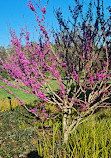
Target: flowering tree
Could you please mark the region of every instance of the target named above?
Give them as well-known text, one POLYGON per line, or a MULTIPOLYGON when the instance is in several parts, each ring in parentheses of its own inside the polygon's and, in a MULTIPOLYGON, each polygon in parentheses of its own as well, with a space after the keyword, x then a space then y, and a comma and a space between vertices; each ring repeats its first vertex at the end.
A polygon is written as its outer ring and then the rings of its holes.
MULTIPOLYGON (((33 109, 29 109, 19 98, 15 98, 20 102, 21 105, 25 107, 28 112, 31 112, 41 119, 41 122, 48 118, 54 118, 57 116, 62 115, 63 122, 63 126, 64 142, 68 142, 68 135, 75 130, 77 126, 87 119, 94 113, 97 108, 110 106, 110 104, 107 100, 111 98, 111 84, 107 84, 110 79, 109 66, 109 60, 108 56, 105 29, 106 28, 102 27, 105 45, 106 60, 103 61, 103 66, 98 69, 100 62, 99 54, 98 56, 93 48, 92 40, 88 31, 85 35, 86 43, 86 47, 80 46, 84 53, 77 55, 82 64, 82 68, 78 72, 74 66, 74 62, 70 65, 70 61, 66 60, 65 61, 61 60, 60 56, 55 50, 52 44, 50 39, 50 35, 45 26, 45 22, 44 22, 46 10, 46 6, 42 7, 41 3, 36 4, 39 9, 40 9, 42 14, 42 19, 38 16, 35 8, 31 1, 29 1, 29 6, 36 16, 36 20, 40 29, 40 38, 39 42, 34 44, 34 47, 30 42, 30 33, 21 27, 21 35, 19 39, 17 37, 14 31, 11 31, 12 43, 13 52, 11 53, 5 61, 0 60, 2 67, 10 74, 12 78, 16 79, 16 85, 11 84, 8 80, 4 79, 2 80, 7 83, 7 86, 14 86, 14 88, 24 90, 24 93, 30 93, 39 98, 40 102, 39 106, 33 109), (50 103, 56 107, 54 112, 50 113, 47 110, 45 102, 50 103), (53 90, 48 80, 55 79, 58 89, 53 90), (25 36, 26 42, 24 49, 22 47, 22 37, 25 36), (22 85, 17 83, 19 82, 23 83, 29 89, 25 89, 22 85), (62 75, 65 71, 66 76, 62 75), (64 79, 67 75, 67 80, 64 79), (82 74, 82 80, 80 79, 82 74)), ((8 87, 1 86, 1 88, 5 88, 7 90, 14 96, 13 92, 9 91, 8 87)), ((54 40, 57 40, 56 36, 54 40)))

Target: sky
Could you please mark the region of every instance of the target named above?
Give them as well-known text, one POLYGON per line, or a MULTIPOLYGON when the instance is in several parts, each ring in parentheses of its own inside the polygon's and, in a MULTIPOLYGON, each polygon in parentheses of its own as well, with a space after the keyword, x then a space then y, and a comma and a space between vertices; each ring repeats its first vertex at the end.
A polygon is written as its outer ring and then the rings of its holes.
MULTIPOLYGON (((29 4, 28 1, 29 0, 0 0, 0 23, 1 21, 0 28, 0 46, 4 46, 6 49, 10 42, 10 34, 9 32, 10 28, 16 32, 17 36, 19 36, 20 30, 20 28, 24 28, 25 25, 27 25, 29 33, 30 32, 32 36, 32 39, 34 34, 35 39, 34 39, 36 42, 36 35, 37 35, 33 25, 34 25, 37 27, 38 25, 36 21, 36 17, 35 17, 33 12, 30 10, 28 6, 25 5, 29 4)), ((63 13, 64 18, 67 19, 70 17, 70 12, 69 14, 68 6, 70 5, 71 7, 75 5, 75 0, 49 0, 49 2, 47 6, 45 23, 46 25, 50 29, 52 29, 52 25, 54 28, 58 28, 58 25, 57 20, 54 13, 54 9, 58 9, 60 6, 60 8, 63 13)), ((107 19, 107 15, 108 11, 106 8, 110 5, 111 6, 110 0, 104 0, 104 9, 106 17, 107 19)), ((90 0, 80 0, 78 1, 81 2, 83 1, 84 7, 84 15, 88 8, 88 5, 87 5, 90 0)), ((41 0, 41 4, 44 6, 46 4, 47 0, 41 0)), ((40 14, 40 10, 39 10, 36 5, 34 6, 37 8, 37 12, 39 16, 40 14)), ((97 5, 97 0, 95 0, 95 1, 97 5)), ((31 1, 33 2, 35 1, 33 0, 31 1)), ((94 0, 91 1, 94 2, 94 0)), ((32 3, 34 4, 36 3, 32 3)), ((95 15, 95 12, 94 13, 95 15)))

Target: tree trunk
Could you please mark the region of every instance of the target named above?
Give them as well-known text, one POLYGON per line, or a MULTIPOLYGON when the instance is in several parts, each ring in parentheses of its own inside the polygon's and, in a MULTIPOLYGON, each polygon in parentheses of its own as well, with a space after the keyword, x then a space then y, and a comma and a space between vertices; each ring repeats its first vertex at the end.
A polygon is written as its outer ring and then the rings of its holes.
POLYGON ((67 143, 68 141, 68 118, 69 120, 68 115, 68 109, 64 109, 63 118, 63 128, 64 142, 67 143))

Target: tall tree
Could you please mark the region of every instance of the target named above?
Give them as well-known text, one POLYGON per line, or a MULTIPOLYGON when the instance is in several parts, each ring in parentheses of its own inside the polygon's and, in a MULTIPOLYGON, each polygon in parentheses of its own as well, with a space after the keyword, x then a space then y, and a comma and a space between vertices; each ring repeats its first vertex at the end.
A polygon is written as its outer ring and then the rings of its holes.
MULTIPOLYGON (((100 65, 100 59, 95 49, 94 38, 97 35, 92 35, 90 27, 85 24, 85 22, 81 23, 84 25, 81 27, 81 37, 78 36, 77 39, 80 38, 80 42, 81 44, 83 41, 83 45, 81 45, 81 50, 75 42, 73 35, 76 34, 76 31, 69 33, 67 26, 61 19, 59 25, 67 29, 61 33, 64 33, 60 35, 62 40, 57 40, 58 36, 55 35, 55 46, 53 46, 51 42, 50 37, 46 29, 44 20, 46 11, 46 4, 43 8, 40 0, 38 4, 36 4, 40 9, 43 17, 38 17, 36 10, 34 6, 30 0, 28 5, 37 17, 36 22, 37 20, 41 32, 40 37, 40 41, 36 44, 34 49, 29 41, 30 35, 28 31, 25 32, 23 28, 26 41, 25 52, 22 48, 21 39, 18 39, 14 31, 11 32, 12 40, 11 39, 13 51, 5 62, 0 59, 2 66, 17 81, 16 85, 12 84, 5 79, 3 81, 7 83, 7 86, 13 86, 16 88, 22 89, 26 93, 30 93, 36 96, 40 99, 40 105, 34 109, 30 109, 18 98, 16 98, 25 109, 29 112, 31 112, 41 119, 43 121, 48 118, 62 117, 63 126, 64 142, 67 143, 68 139, 68 135, 76 129, 78 125, 85 121, 94 114, 95 110, 100 107, 107 107, 111 105, 110 101, 107 101, 111 99, 111 84, 107 84, 110 79, 108 50, 106 41, 105 28, 105 24, 103 24, 99 21, 103 29, 101 29, 104 40, 106 60, 103 60, 103 66, 99 67, 100 65), (81 54, 78 53, 78 60, 80 63, 80 67, 79 71, 75 64, 71 61, 70 54, 73 55, 73 51, 72 47, 78 52, 79 49, 81 54), (60 49, 66 51, 62 60, 55 48, 60 49), (56 80, 56 89, 52 88, 48 79, 50 80, 50 78, 56 80), (46 103, 52 103, 54 109, 53 111, 48 107, 46 103), (24 85, 28 87, 27 91, 22 85, 18 84, 18 80, 25 84, 24 85), (80 74, 82 74, 83 78, 81 81, 80 74), (67 74, 65 75, 64 76, 62 70, 67 74), (65 76, 67 76, 67 80, 65 81, 65 76), (44 73, 44 70, 49 73, 44 73), (59 41, 61 42, 59 45, 59 41), (73 43, 73 45, 70 44, 73 43)), ((77 7, 74 11, 75 25, 76 27, 76 18, 77 20, 79 9, 81 12, 81 6, 77 0, 77 7)), ((13 92, 4 87, 7 90, 14 96, 13 92)))

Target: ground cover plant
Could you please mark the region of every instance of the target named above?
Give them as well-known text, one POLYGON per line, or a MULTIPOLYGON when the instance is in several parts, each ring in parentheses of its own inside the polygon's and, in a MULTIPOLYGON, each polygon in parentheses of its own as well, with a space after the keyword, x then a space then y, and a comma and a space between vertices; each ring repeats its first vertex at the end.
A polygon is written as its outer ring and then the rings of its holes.
POLYGON ((34 115, 30 115, 23 107, 19 106, 20 107, 16 107, 12 112, 11 110, 0 113, 0 153, 1 157, 8 157, 6 158, 15 157, 24 157, 29 154, 33 157, 47 157, 52 158, 50 157, 68 158, 75 157, 80 158, 84 157, 91 158, 97 158, 102 157, 109 158, 111 154, 111 129, 110 131, 111 126, 110 121, 111 123, 111 110, 107 109, 102 112, 99 112, 96 114, 86 122, 85 122, 81 125, 79 125, 75 131, 69 136, 69 140, 67 144, 67 147, 64 143, 61 128, 62 123, 58 120, 56 119, 52 121, 51 120, 44 123, 42 123, 39 119, 38 121, 34 115))
MULTIPOLYGON (((98 0, 96 25, 92 26, 92 21, 91 14, 88 18, 88 13, 85 20, 83 16, 81 21, 80 26, 76 26, 76 22, 77 18, 82 11, 82 5, 76 0, 76 6, 74 10, 71 9, 71 6, 69 9, 75 22, 72 26, 71 32, 68 23, 63 22, 62 14, 59 8, 56 13, 62 34, 53 33, 55 41, 54 46, 51 42, 50 37, 51 32, 48 32, 45 26, 45 21, 46 5, 42 8, 41 2, 36 3, 36 6, 40 9, 41 13, 41 17, 38 17, 37 12, 34 6, 30 0, 28 6, 34 13, 40 29, 40 38, 39 43, 37 43, 33 46, 30 42, 30 35, 28 31, 22 28, 21 29, 22 34, 21 34, 20 38, 17 37, 15 32, 11 30, 10 32, 12 39, 12 51, 4 62, 1 58, 1 67, 7 71, 10 75, 16 81, 14 86, 9 80, 5 79, 2 80, 8 85, 7 86, 1 85, 1 87, 8 91, 28 112, 32 113, 43 122, 47 119, 53 119, 56 117, 61 117, 63 123, 62 128, 64 141, 67 145, 68 140, 68 136, 81 124, 92 116, 96 110, 101 107, 107 107, 111 105, 110 98, 111 100, 111 90, 109 65, 110 61, 109 59, 107 39, 107 33, 106 31, 107 27, 110 29, 109 19, 104 19, 100 12, 100 4, 98 0), (29 93, 39 98, 39 105, 35 108, 31 109, 19 98, 15 96, 13 92, 7 87, 11 86, 17 89, 24 90, 24 93, 29 93), (99 37, 103 37, 103 51, 105 57, 101 60, 96 43, 101 42, 99 37), (57 81, 56 83, 57 85, 55 90, 52 89, 49 83, 52 79, 57 81), (22 43, 22 36, 25 35, 26 43, 23 50, 22 43), (102 34, 98 37, 98 29, 101 28, 102 34), (79 32, 77 32, 77 27, 79 27, 79 32), (95 28, 93 32, 92 27, 95 28), (89 25, 85 22, 89 22, 89 25), (20 81, 23 84, 19 84, 20 81)), ((90 6, 89 11, 91 13, 91 1, 89 5, 90 6)), ((109 13, 111 10, 109 7, 109 13)), ((72 23, 69 21, 70 25, 72 23)))

